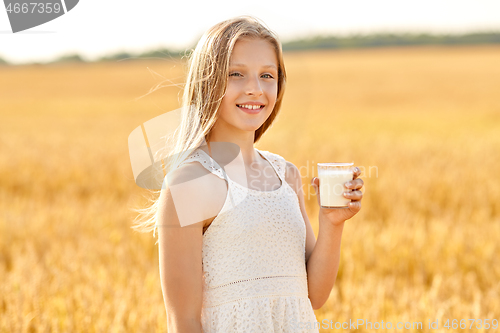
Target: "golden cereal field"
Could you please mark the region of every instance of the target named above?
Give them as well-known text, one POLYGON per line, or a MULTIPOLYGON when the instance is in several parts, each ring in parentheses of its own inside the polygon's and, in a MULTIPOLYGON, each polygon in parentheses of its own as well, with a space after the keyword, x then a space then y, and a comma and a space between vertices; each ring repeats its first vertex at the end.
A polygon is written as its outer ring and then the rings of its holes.
MULTIPOLYGON (((500 158, 500 46, 420 47, 285 53, 288 82, 282 111, 273 127, 256 146, 282 155, 301 169, 310 219, 317 234, 317 203, 309 184, 317 162, 353 161, 364 170, 365 191, 362 211, 346 223, 343 236, 340 270, 328 303, 315 314, 323 326, 322 332, 334 331, 327 326, 360 319, 374 323, 423 323, 423 328, 406 328, 390 332, 453 332, 452 319, 481 319, 482 323, 467 321, 465 332, 485 332, 485 319, 500 319, 500 187, 498 174, 500 158), (429 322, 438 320, 439 329, 428 329, 429 322), (449 318, 450 329, 443 327, 449 318)), ((143 122, 177 107, 181 89, 172 85, 135 101, 164 77, 181 84, 185 68, 183 60, 147 59, 138 61, 50 66, 0 67, 0 332, 166 332, 166 315, 159 279, 157 246, 152 234, 141 234, 131 229, 134 207, 140 207, 147 192, 134 184, 127 147, 128 134, 143 122)), ((384 332, 362 326, 357 329, 343 327, 336 332, 384 332)))

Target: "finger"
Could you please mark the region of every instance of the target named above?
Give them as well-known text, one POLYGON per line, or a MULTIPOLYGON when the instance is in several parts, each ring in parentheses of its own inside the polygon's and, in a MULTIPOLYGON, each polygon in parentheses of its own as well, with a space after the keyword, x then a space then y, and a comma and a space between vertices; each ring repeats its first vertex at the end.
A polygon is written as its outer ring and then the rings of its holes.
POLYGON ((318 184, 319 180, 317 177, 313 177, 311 180, 311 184, 317 192, 318 190, 319 192, 319 188, 318 184))
POLYGON ((353 170, 353 179, 355 179, 360 176, 361 172, 361 171, 358 167, 354 167, 353 170))
POLYGON ((347 182, 346 187, 349 189, 360 189, 364 184, 363 180, 358 178, 358 179, 353 180, 349 182, 347 182))
POLYGON ((360 211, 361 207, 361 202, 359 201, 351 201, 348 206, 350 211, 354 213, 356 213, 360 211))
POLYGON ((352 191, 348 191, 344 192, 344 197, 345 197, 352 200, 361 200, 363 195, 364 194, 360 191, 358 190, 354 190, 352 191))

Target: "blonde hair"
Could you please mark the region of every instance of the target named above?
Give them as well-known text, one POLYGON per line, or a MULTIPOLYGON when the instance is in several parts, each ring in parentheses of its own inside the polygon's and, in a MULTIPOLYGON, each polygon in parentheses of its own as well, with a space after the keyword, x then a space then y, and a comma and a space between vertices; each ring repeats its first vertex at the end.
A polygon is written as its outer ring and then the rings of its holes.
MULTIPOLYGON (((263 39, 269 41, 275 49, 278 63, 278 88, 276 102, 271 114, 262 125, 255 132, 254 143, 258 141, 275 120, 281 107, 285 87, 286 77, 281 44, 276 34, 255 17, 246 15, 236 17, 219 23, 209 29, 201 38, 193 52, 190 54, 188 63, 189 69, 183 93, 180 124, 172 137, 168 139, 172 144, 171 152, 163 151, 163 156, 168 156, 166 164, 166 170, 174 170, 194 150, 209 140, 211 130, 217 120, 218 110, 225 93, 229 71, 229 62, 234 46, 238 39, 242 38, 263 39)), ((132 228, 140 232, 156 231, 156 216, 159 204, 158 196, 161 191, 157 191, 151 191, 153 198, 148 201, 153 204, 146 208, 133 209, 140 214, 134 219, 135 224, 132 228)))

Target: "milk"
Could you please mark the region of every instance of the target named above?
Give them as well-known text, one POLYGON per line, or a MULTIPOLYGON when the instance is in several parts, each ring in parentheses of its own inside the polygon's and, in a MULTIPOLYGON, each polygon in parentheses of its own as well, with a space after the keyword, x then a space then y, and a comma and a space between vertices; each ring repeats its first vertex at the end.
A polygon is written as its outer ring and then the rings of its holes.
POLYGON ((318 175, 320 186, 320 205, 323 207, 347 207, 351 199, 344 197, 343 192, 349 190, 344 186, 346 182, 353 180, 353 171, 348 168, 354 163, 343 163, 341 167, 326 166, 334 163, 326 163, 324 164, 318 164, 318 175))

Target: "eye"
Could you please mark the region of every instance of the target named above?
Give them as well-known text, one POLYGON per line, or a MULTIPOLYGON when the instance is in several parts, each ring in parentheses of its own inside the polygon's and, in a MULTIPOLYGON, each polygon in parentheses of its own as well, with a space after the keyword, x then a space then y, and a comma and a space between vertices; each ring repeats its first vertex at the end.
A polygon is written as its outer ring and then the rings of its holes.
POLYGON ((237 72, 232 72, 234 73, 230 73, 229 76, 243 76, 241 74, 237 72))
POLYGON ((263 74, 262 76, 266 78, 272 78, 270 79, 274 78, 271 74, 263 74))

